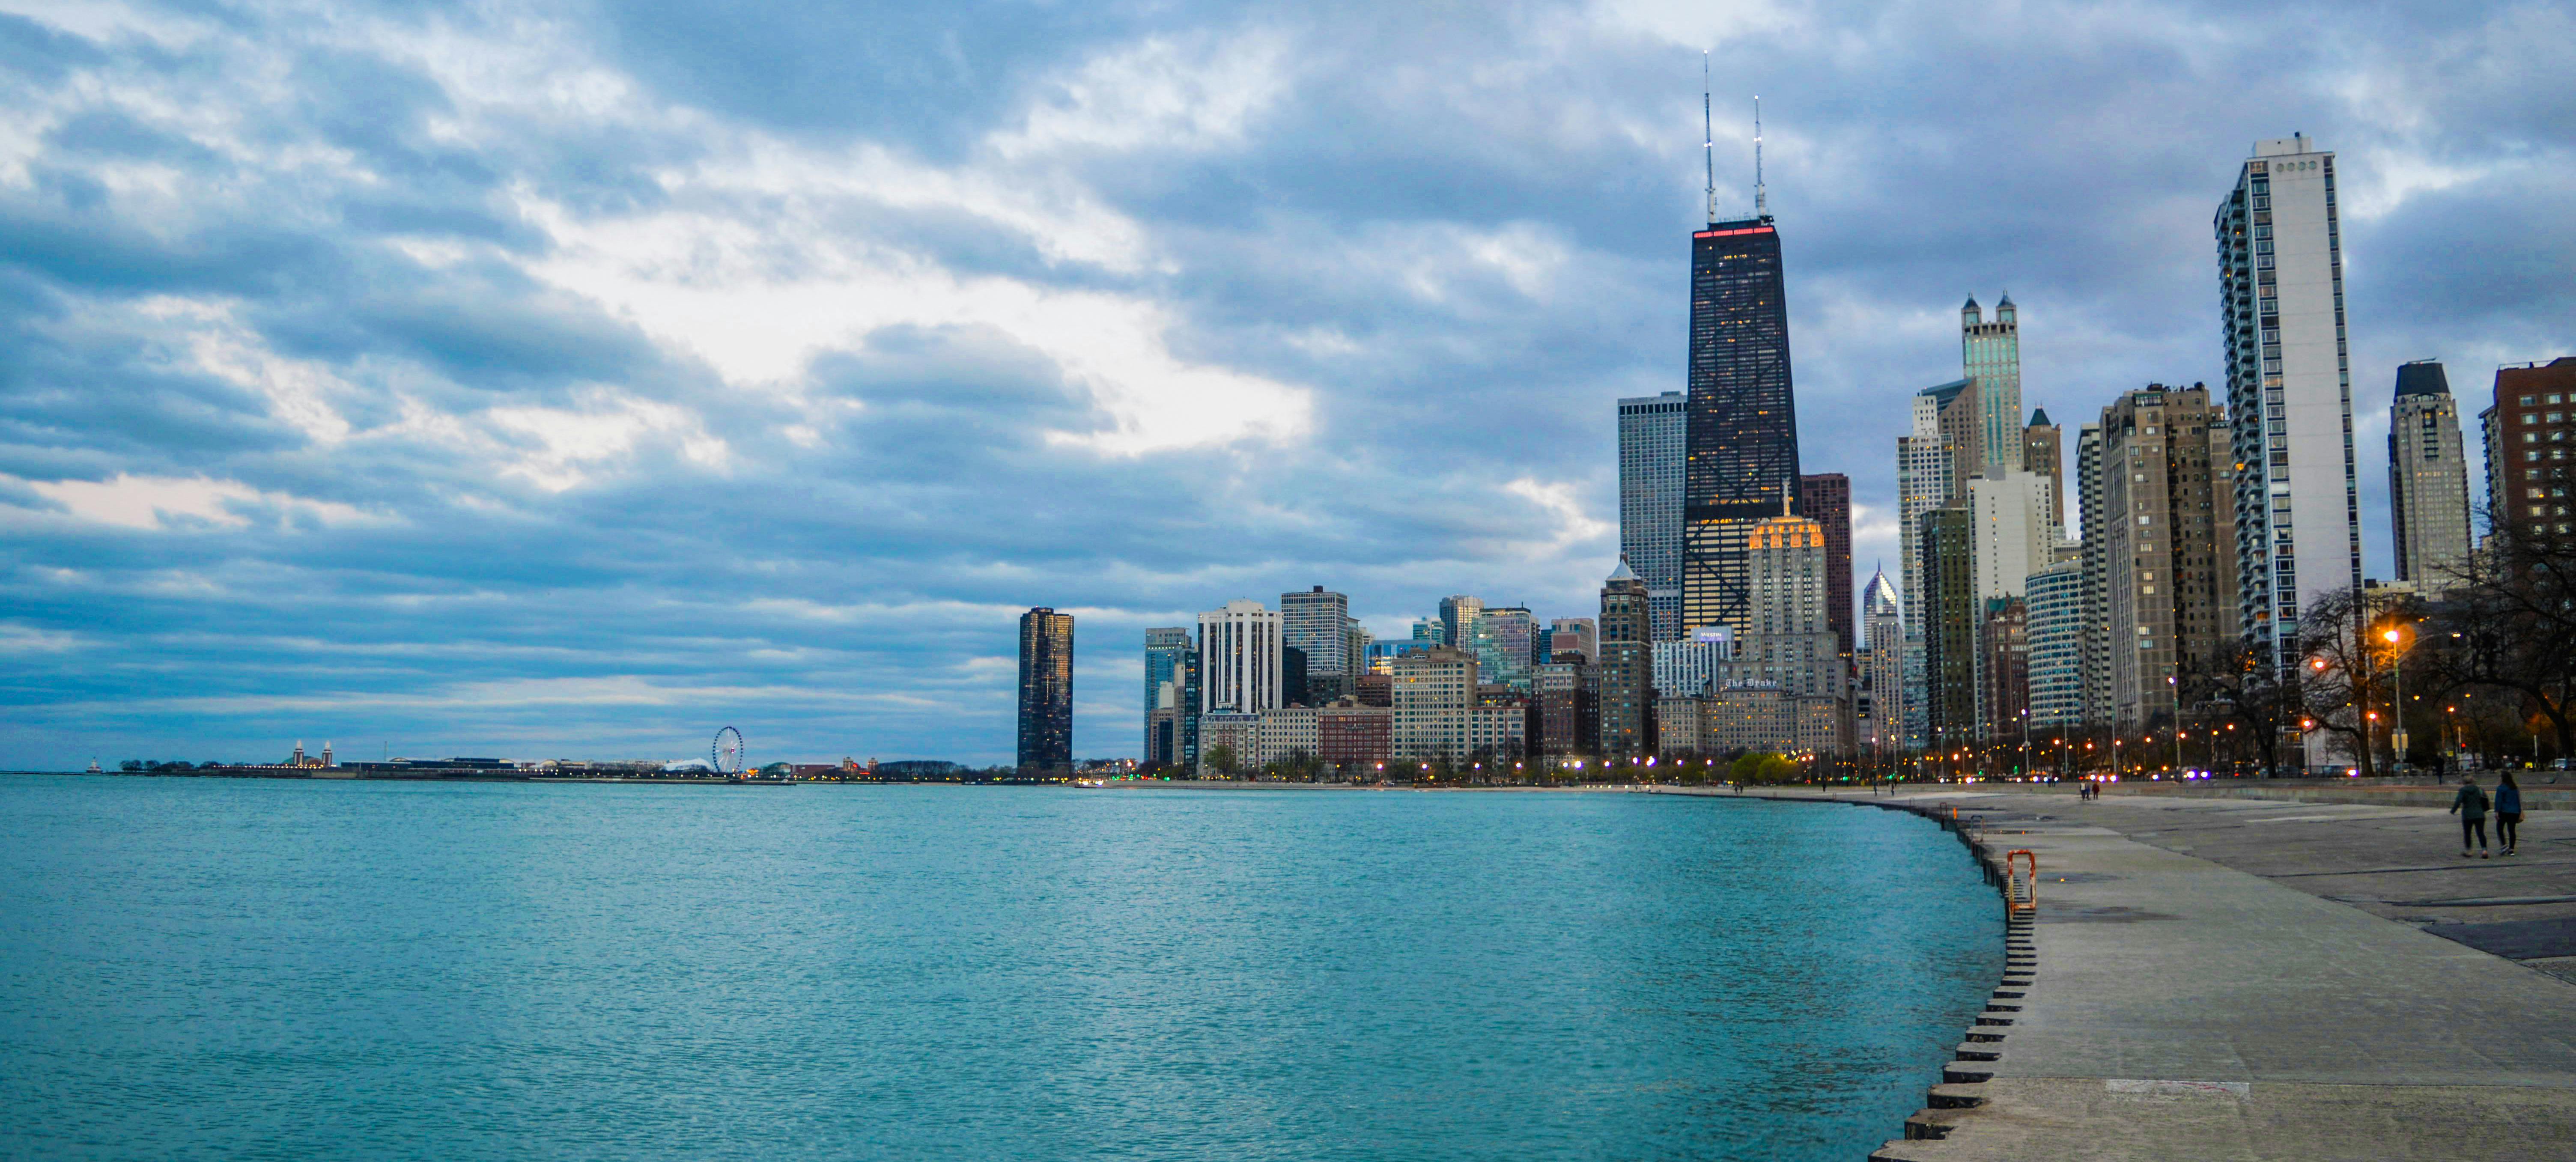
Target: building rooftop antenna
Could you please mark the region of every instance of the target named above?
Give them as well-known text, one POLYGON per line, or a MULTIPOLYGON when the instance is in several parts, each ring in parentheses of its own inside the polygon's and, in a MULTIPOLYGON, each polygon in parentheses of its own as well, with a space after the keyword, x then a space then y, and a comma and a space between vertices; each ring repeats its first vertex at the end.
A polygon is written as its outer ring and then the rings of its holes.
POLYGON ((1762 153, 1762 135, 1760 115, 1760 100, 1757 94, 1754 98, 1754 139, 1756 170, 1755 201, 1755 214, 1757 218, 1767 219, 1767 192, 1763 178, 1762 153))
POLYGON ((1703 61, 1704 161, 1707 175, 1706 198, 1707 221, 1713 226, 1718 220, 1714 191, 1713 148, 1713 121, 1711 111, 1709 80, 1709 54, 1704 50, 1703 61))

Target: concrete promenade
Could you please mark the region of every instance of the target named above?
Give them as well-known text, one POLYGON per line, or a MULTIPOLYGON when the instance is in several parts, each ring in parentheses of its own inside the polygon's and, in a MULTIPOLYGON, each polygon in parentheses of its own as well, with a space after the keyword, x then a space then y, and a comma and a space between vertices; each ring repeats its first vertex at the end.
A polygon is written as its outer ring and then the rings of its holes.
POLYGON ((2439 808, 2304 803, 2120 793, 2082 804, 2070 793, 1966 788, 1901 793, 1893 803, 1945 818, 1953 807, 1985 859, 2019 847, 2034 852, 2039 869, 2036 919, 2010 925, 2007 975, 1922 1113, 1872 1158, 1921 1162, 1976 1159, 2576 1159, 2576 832, 2576 812, 2536 812, 2525 821, 2518 857, 2461 860, 2456 822, 2439 808))

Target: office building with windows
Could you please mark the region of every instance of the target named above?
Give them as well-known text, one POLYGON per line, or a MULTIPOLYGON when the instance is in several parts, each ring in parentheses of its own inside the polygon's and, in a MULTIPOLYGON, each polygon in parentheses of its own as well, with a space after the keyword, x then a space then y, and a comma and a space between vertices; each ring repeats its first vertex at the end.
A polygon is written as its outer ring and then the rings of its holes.
POLYGON ((2437 595, 2452 583, 2472 544, 2468 486, 2457 407, 2440 362, 2418 360, 2398 368, 2388 436, 2391 509, 2397 578, 2417 585, 2419 592, 2437 595))
POLYGON ((1982 458, 1970 471, 2025 467, 2019 451, 2022 436, 2021 383, 2016 307, 2007 293, 1998 303, 1993 320, 1985 320, 1974 297, 1967 300, 1961 311, 1962 377, 1975 381, 1978 388, 1976 420, 1982 458))
POLYGON ((1348 603, 1346 595, 1315 585, 1308 591, 1281 594, 1280 616, 1284 646, 1304 653, 1306 693, 1310 702, 1327 701, 1348 692, 1344 682, 1351 673, 1348 603))
POLYGON ((2324 592, 2361 586, 2361 543, 2335 158, 2302 136, 2258 142, 2214 217, 2235 465, 2233 521, 2236 537, 2238 621, 2245 640, 2285 673, 2299 663, 2300 612, 2324 592))
POLYGON ((2508 522, 2525 534, 2568 535, 2576 532, 2576 499, 2570 496, 2576 457, 2576 356, 2561 356, 2545 364, 2535 362, 2498 368, 2494 383, 2494 402, 2481 416, 2487 450, 2490 519, 2500 527, 2508 522))
POLYGON ((1253 715, 1284 704, 1285 684, 1281 615, 1253 600, 1233 600, 1220 609, 1200 614, 1201 714, 1224 712, 1253 715))
POLYGON ((1685 467, 1687 462, 1687 395, 1677 390, 1657 396, 1619 399, 1620 549, 1648 588, 1656 641, 1675 640, 1680 635, 1685 467))
POLYGON ((1074 642, 1074 617, 1046 607, 1035 607, 1020 618, 1017 753, 1017 771, 1024 776, 1068 772, 1072 769, 1072 702, 1074 642))

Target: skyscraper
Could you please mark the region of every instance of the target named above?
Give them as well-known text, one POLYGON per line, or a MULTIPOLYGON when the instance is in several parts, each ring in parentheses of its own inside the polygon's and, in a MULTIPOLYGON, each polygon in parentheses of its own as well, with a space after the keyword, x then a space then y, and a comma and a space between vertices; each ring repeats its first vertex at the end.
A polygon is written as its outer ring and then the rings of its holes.
POLYGON ((1648 587, 1655 641, 1677 640, 1681 632, 1684 491, 1688 418, 1685 393, 1673 390, 1659 396, 1619 399, 1620 513, 1621 552, 1648 587))
POLYGON ((2024 430, 2022 469, 2042 478, 2050 491, 2050 524, 2061 529, 2065 526, 2065 484, 2062 466, 2062 430, 2050 421, 2044 409, 2034 411, 2024 430))
POLYGON ((1523 693, 1528 692, 1537 628, 1531 612, 1526 607, 1490 607, 1479 612, 1470 635, 1470 649, 1478 658, 1480 682, 1509 686, 1523 693))
POLYGON ((1143 705, 1147 721, 1147 739, 1144 753, 1150 758, 1169 752, 1166 763, 1178 763, 1186 745, 1180 719, 1195 712, 1192 684, 1196 658, 1191 629, 1184 627, 1158 627, 1145 630, 1144 687, 1143 705), (1154 715, 1159 708, 1173 711, 1168 722, 1158 723, 1154 715), (1167 730, 1174 736, 1163 740, 1160 733, 1167 730), (1167 684, 1173 688, 1168 694, 1162 688, 1167 684))
POLYGON ((1827 618, 1837 637, 1840 652, 1848 656, 1855 648, 1851 555, 1850 478, 1840 473, 1806 475, 1801 477, 1797 514, 1816 522, 1822 529, 1825 542, 1825 583, 1828 596, 1827 618))
POLYGON ((1306 693, 1315 701, 1327 701, 1348 691, 1343 686, 1353 667, 1348 652, 1348 598, 1316 584, 1305 592, 1282 593, 1280 609, 1283 645, 1304 652, 1306 693))
POLYGON ((2082 725, 2082 564, 2078 558, 2058 561, 2030 576, 2026 582, 2029 708, 2029 725, 2035 730, 2064 730, 2082 725))
POLYGON ((2109 687, 2109 639, 2106 625, 2108 560, 2107 545, 2111 521, 2104 495, 2103 434, 2099 423, 2079 424, 2076 458, 2076 490, 2080 499, 2078 655, 2081 723, 2089 728, 2111 722, 2109 687))
POLYGON ((1862 680, 1867 690, 1873 743, 1878 753, 1888 754, 1905 745, 1905 689, 1902 666, 1907 643, 1900 596, 1880 568, 1865 587, 1862 596, 1866 659, 1862 680))
POLYGON ((1451 595, 1440 600, 1437 607, 1443 643, 1463 650, 1471 647, 1471 635, 1475 620, 1482 614, 1483 602, 1478 598, 1467 595, 1451 595))
POLYGON ((2230 501, 2235 494, 2230 425, 2202 385, 2184 389, 2150 385, 2145 390, 2128 392, 2102 413, 2102 550, 2110 709, 2120 730, 2174 717, 2181 683, 2224 664, 2224 647, 2238 640, 2235 547, 2230 501))
POLYGON ((2420 590, 2439 591, 2453 581, 2451 570, 2462 562, 2470 548, 2468 487, 2456 404, 2449 391, 2441 363, 2422 360, 2400 366, 2391 409, 2388 452, 2397 578, 2416 583, 2420 590))
POLYGON ((1715 526, 1768 519, 1793 504, 1800 471, 1781 249, 1775 224, 1761 208, 1758 174, 1756 216, 1727 222, 1715 218, 1713 184, 1709 225, 1693 235, 1692 304, 1688 375, 1681 625, 1676 634, 1714 623, 1745 606, 1744 531, 1715 526))
POLYGON ((1735 518, 1761 520, 1778 513, 1800 473, 1781 249, 1773 221, 1765 215, 1751 219, 1716 223, 1694 234, 1687 426, 1686 521, 1735 518))
POLYGON ((1060 614, 1047 607, 1035 607, 1021 617, 1017 729, 1017 768, 1022 775, 1069 772, 1072 765, 1072 699, 1074 620, 1071 614, 1060 614))
POLYGON ((1975 589, 1972 511, 1965 502, 1953 502, 1920 514, 1917 577, 1925 590, 1918 603, 1926 622, 1918 634, 1922 651, 1924 724, 1929 747, 1938 751, 1973 739, 1976 722, 1976 660, 1980 606, 1975 589))
MULTIPOLYGON (((1989 468, 1986 473, 1969 481, 1969 506, 1972 522, 1971 562, 1978 648, 1974 656, 1977 723, 1981 737, 1999 737, 1999 731, 2014 727, 2026 699, 2016 692, 2008 705, 1994 703, 1993 696, 2020 688, 1987 671, 1990 661, 2020 657, 2004 644, 1986 640, 2000 602, 2023 597, 2028 576, 2050 564, 2058 531, 2049 521, 2048 489, 2039 476, 2016 469, 1989 468)), ((2015 603, 2002 624, 2013 636, 2023 633, 2026 609, 2015 603)))
POLYGON ((2327 591, 2361 586, 2361 548, 2334 156, 2300 136, 2259 142, 2214 217, 2235 463, 2234 521, 2237 540, 2239 620, 2244 638, 2284 672, 2298 665, 2299 612, 2327 591))
POLYGON ((1896 661, 1902 685, 1903 747, 1919 749, 1934 745, 1927 732, 1931 705, 1925 634, 1929 631, 1920 539, 1924 514, 1967 497, 1965 480, 1983 465, 1981 405, 1975 379, 1964 378, 1921 390, 1912 399, 1912 432, 1897 441, 1902 622, 1907 637, 1898 642, 1896 661))
POLYGON ((1977 302, 1972 296, 1961 309, 1963 375, 1977 382, 1979 435, 1983 461, 1968 471, 2024 467, 2018 450, 2022 433, 2020 368, 2016 309, 2008 294, 1999 301, 1993 321, 1983 321, 1977 302))
POLYGON ((1201 662, 1201 713, 1254 714, 1283 705, 1284 687, 1281 616, 1252 600, 1232 600, 1222 608, 1199 614, 1201 662))
POLYGON ((1601 657, 1597 669, 1597 719, 1599 735, 1597 752, 1605 757, 1644 755, 1650 743, 1645 716, 1651 678, 1651 619, 1646 588, 1623 559, 1600 590, 1599 648, 1601 657))

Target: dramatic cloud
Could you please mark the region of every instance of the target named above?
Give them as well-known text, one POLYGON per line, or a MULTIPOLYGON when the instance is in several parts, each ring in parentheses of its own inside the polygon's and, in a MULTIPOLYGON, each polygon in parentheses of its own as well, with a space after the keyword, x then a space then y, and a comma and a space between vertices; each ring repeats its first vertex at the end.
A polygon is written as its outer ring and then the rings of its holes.
POLYGON ((1853 476, 1858 569, 1894 554, 1892 451, 1908 392, 1957 374, 1956 304, 2010 289, 2024 319, 2025 399, 2072 426, 2129 385, 2219 379, 2211 214, 2253 139, 2303 131, 2342 154, 2357 426, 2373 573, 2385 573, 2384 414, 2397 362, 2441 357, 2472 415, 2497 364, 2575 353, 2576 90, 2556 81, 2576 20, 2563 5, 2007 5, 1523 4, 1450 11, 1379 5, 940 5, 764 11, 702 2, 570 7, 71 2, 0 9, 0 683, 12 716, 0 766, 281 755, 298 737, 351 754, 683 757, 733 722, 762 757, 1009 758, 1015 615, 1043 603, 1078 615, 1078 752, 1135 753, 1141 632, 1225 601, 1328 583, 1385 634, 1453 591, 1582 614, 1617 551, 1612 400, 1681 386, 1688 235, 1703 203, 1697 74, 1710 51, 1721 206, 1750 201, 1750 97, 1763 96, 1770 196, 1785 237, 1805 466, 1853 476))

